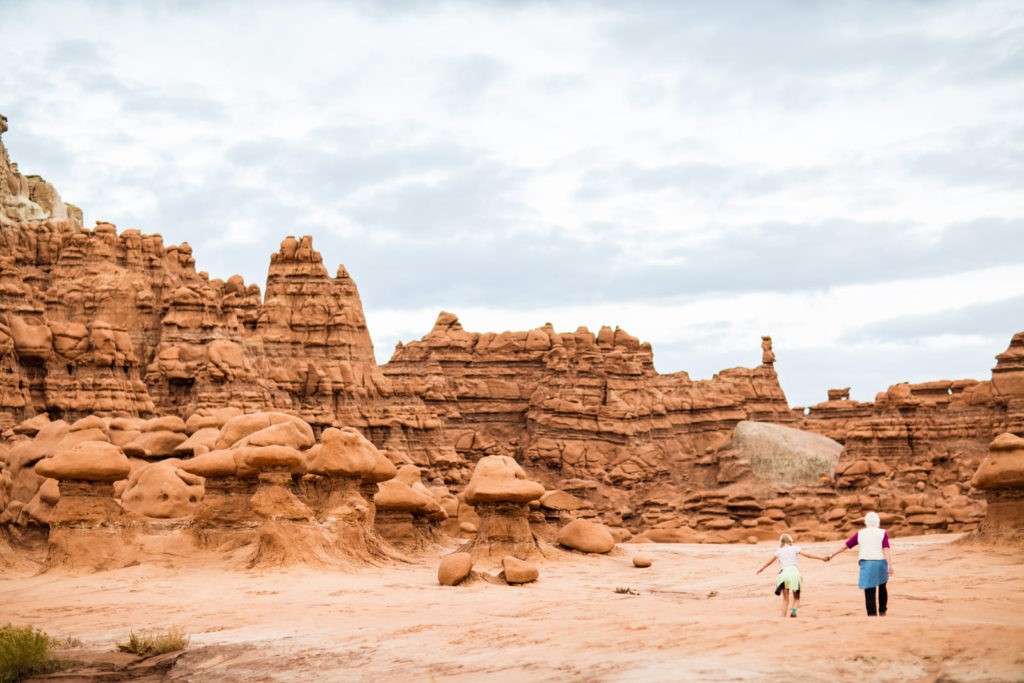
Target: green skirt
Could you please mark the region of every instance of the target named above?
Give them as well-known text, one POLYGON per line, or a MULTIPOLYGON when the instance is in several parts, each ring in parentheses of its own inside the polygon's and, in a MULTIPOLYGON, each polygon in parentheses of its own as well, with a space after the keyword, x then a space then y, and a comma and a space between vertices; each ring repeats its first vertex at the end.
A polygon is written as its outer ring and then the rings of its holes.
POLYGON ((799 590, 802 582, 802 577, 797 567, 793 566, 787 566, 782 568, 776 578, 776 586, 782 585, 785 588, 791 590, 799 590))

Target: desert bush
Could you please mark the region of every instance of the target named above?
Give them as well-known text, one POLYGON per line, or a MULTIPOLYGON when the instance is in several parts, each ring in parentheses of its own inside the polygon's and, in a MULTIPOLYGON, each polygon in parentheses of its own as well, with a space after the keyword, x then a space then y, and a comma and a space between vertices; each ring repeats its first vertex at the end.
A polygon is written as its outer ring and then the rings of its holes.
POLYGON ((183 649, 190 643, 190 637, 181 629, 173 629, 165 633, 144 633, 136 634, 133 630, 130 634, 128 641, 116 644, 119 651, 134 653, 141 656, 153 656, 183 649))
POLYGON ((614 589, 614 593, 618 594, 639 595, 639 591, 630 587, 619 586, 614 589))
POLYGON ((53 658, 54 642, 46 633, 28 626, 20 627, 9 624, 0 627, 0 683, 13 683, 28 675, 51 672, 59 669, 59 664, 53 658))

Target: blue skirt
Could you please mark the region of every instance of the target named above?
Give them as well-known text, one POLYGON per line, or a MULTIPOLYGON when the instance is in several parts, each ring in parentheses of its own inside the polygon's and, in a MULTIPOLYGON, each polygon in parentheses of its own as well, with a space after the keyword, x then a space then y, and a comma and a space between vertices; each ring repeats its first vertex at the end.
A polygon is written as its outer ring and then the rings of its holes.
POLYGON ((859 560, 859 574, 858 587, 863 590, 876 587, 886 583, 888 579, 888 564, 886 560, 859 560))

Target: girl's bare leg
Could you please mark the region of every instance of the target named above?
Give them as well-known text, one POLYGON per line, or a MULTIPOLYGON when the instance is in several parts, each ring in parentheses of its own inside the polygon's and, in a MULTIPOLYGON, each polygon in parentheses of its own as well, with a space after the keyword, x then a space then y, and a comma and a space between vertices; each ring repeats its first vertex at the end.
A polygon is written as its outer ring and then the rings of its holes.
POLYGON ((781 596, 782 598, 782 604, 781 615, 784 619, 787 615, 791 592, 789 589, 783 589, 781 596))

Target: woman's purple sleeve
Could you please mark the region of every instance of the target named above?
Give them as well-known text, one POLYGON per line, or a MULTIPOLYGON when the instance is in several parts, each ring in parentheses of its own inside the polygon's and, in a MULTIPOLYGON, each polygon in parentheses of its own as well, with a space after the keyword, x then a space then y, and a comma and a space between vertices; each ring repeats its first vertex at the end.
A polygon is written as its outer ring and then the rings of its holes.
POLYGON ((890 548, 889 540, 887 531, 885 531, 883 536, 882 545, 883 548, 890 548))
POLYGON ((858 536, 859 532, 856 532, 852 537, 845 542, 846 548, 851 549, 858 545, 858 536))

